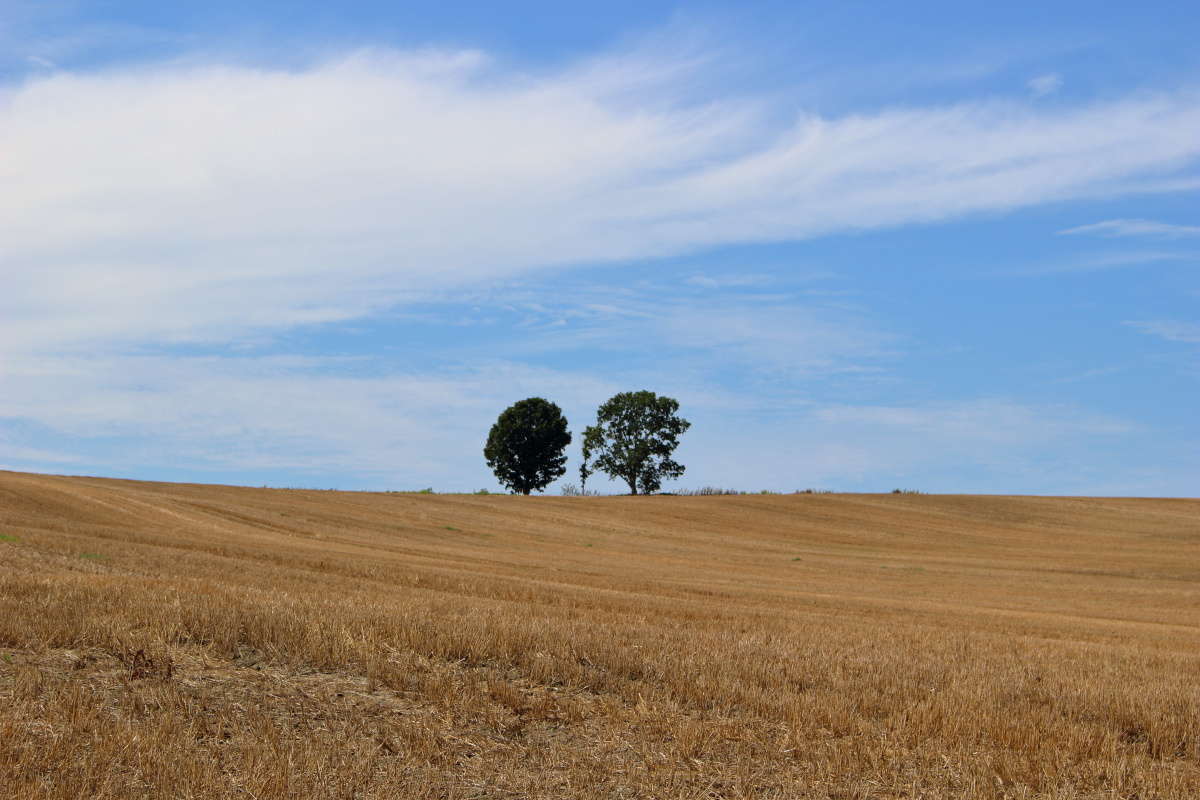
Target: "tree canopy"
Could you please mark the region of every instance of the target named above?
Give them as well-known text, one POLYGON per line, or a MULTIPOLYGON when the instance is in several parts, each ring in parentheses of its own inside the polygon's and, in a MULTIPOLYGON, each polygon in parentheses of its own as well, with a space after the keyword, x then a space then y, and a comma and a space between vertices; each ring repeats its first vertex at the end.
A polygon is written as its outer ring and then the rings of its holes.
POLYGON ((561 409, 555 404, 538 396, 515 402, 501 413, 491 429, 484 450, 485 459, 500 483, 511 491, 527 495, 535 490, 540 491, 565 473, 566 456, 563 452, 572 439, 561 409))
POLYGON ((675 399, 644 390, 617 394, 598 408, 596 425, 588 427, 584 433, 581 479, 586 486, 586 477, 600 470, 615 479, 625 481, 633 495, 652 493, 659 490, 663 480, 679 478, 686 468, 671 458, 681 436, 691 425, 688 421, 678 416, 679 403, 675 399))

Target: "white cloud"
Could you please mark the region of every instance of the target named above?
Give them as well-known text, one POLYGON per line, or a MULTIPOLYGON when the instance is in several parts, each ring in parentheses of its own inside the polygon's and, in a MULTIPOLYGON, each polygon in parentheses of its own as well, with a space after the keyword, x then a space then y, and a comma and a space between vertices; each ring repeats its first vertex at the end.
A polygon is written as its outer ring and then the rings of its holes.
MULTIPOLYGON (((470 369, 396 373, 376 360, 360 371, 332 360, 131 356, 171 342, 238 342, 304 325, 357 319, 409 301, 580 263, 672 255, 723 244, 788 240, 884 226, 927 223, 1053 201, 1165 186, 1200 157, 1200 98, 1184 91, 1049 111, 1017 104, 971 103, 828 118, 803 113, 782 124, 778 107, 749 97, 696 98, 686 79, 686 62, 609 59, 543 76, 513 75, 478 53, 370 52, 291 71, 229 66, 164 65, 86 74, 37 75, 0 91, 0 417, 23 420, 72 440, 118 438, 102 459, 111 471, 172 461, 218 471, 269 469, 367 476, 373 485, 471 486, 488 482, 481 460, 469 459, 498 410, 520 395, 551 395, 581 421, 613 391, 670 383, 690 407, 715 419, 751 402, 696 378, 698 361, 787 373, 774 400, 795 401, 793 379, 885 359, 896 341, 850 311, 803 307, 785 298, 687 300, 656 302, 631 296, 530 312, 534 323, 561 325, 554 342, 639 353, 662 347, 680 357, 674 372, 612 372, 604 376, 477 360, 470 369), (649 75, 655 84, 651 103, 637 85, 649 75)), ((800 402, 805 422, 829 428, 817 442, 763 428, 754 440, 761 451, 784 444, 831 481, 871 465, 924 464, 936 418, 965 442, 1006 451, 1006 437, 1026 428, 1051 436, 1070 427, 1059 415, 1008 405, 954 410, 813 408, 800 402)), ((782 461, 749 476, 725 438, 708 463, 726 465, 712 480, 764 480, 782 461)), ((0 446, 7 462, 83 459, 9 437, 0 446)), ((727 289, 729 278, 698 276, 693 286, 727 289)))
POLYGON ((1145 333, 1163 338, 1170 341, 1200 344, 1200 323, 1162 320, 1158 321, 1128 321, 1124 323, 1145 333))
MULTIPOLYGON (((600 285, 547 291, 545 286, 492 287, 444 306, 423 307, 444 325, 464 305, 492 315, 504 307, 504 320, 482 319, 468 341, 448 345, 416 339, 425 359, 411 367, 404 346, 363 358, 231 356, 108 353, 19 355, 0 361, 0 419, 18 419, 86 452, 89 442, 121 442, 106 449, 103 470, 111 474, 181 465, 222 477, 257 470, 290 474, 371 487, 430 485, 464 490, 492 483, 477 454, 482 437, 501 409, 521 396, 542 395, 561 403, 577 433, 593 416, 597 405, 617 391, 644 387, 678 396, 690 413, 721 414, 788 407, 796 401, 795 381, 842 372, 887 357, 893 339, 855 311, 836 306, 827 308, 783 295, 719 297, 695 288, 680 295, 667 281, 637 288, 600 285), (519 361, 570 364, 569 368, 545 368, 495 360, 497 353, 519 361), (713 376, 739 373, 738 389, 713 376), (769 380, 773 391, 755 397, 761 382, 769 380)), ((13 462, 32 452, 19 440, 0 443, 0 458, 13 462)), ((41 470, 49 461, 29 457, 27 466, 41 470)))
POLYGON ((622 353, 621 362, 634 365, 660 361, 666 353, 674 366, 687 365, 692 372, 738 372, 743 378, 766 375, 804 378, 848 371, 873 369, 874 363, 895 357, 901 339, 878 326, 861 310, 838 302, 820 301, 787 293, 729 293, 708 291, 715 286, 727 286, 723 279, 713 283, 685 281, 694 290, 653 281, 638 287, 584 287, 556 292, 551 300, 543 294, 495 298, 524 316, 522 326, 534 331, 558 324, 553 336, 533 336, 505 346, 511 352, 525 355, 585 350, 603 354, 622 353))
MULTIPOLYGON (((706 381, 695 381, 674 361, 655 370, 605 380, 580 372, 500 362, 428 374, 359 374, 353 362, 278 357, 192 358, 115 356, 6 362, 0 380, 11 389, 0 395, 0 418, 15 417, 49 428, 69 442, 108 438, 122 443, 103 455, 103 471, 112 474, 176 467, 220 477, 264 471, 287 474, 299 485, 330 482, 365 488, 417 488, 431 484, 442 491, 495 487, 481 456, 482 441, 496 414, 515 399, 533 395, 549 396, 562 406, 577 437, 601 400, 628 388, 670 389, 695 426, 684 439, 679 458, 690 467, 684 486, 713 484, 746 489, 861 486, 863 481, 881 481, 932 489, 950 482, 961 489, 1003 486, 1043 492, 1079 485, 1082 478, 1069 454, 1093 450, 1062 445, 1108 441, 1138 430, 1127 422, 1069 406, 1039 406, 1004 400, 889 406, 819 404, 799 398, 771 409, 766 398, 713 389, 706 381), (1044 462, 1048 443, 1060 453, 1057 465, 1044 462)), ((80 469, 84 456, 24 445, 16 436, 0 437, 0 461, 19 469, 80 469)), ((575 439, 565 480, 576 480, 579 438, 575 439)))
POLYGON ((1195 254, 1161 251, 1126 251, 1088 255, 1030 265, 996 274, 1008 276, 1027 276, 1093 272, 1169 262, 1196 260, 1195 254))
POLYGON ((1193 162, 1200 154, 1200 98, 1184 91, 1047 112, 999 102, 902 109, 830 119, 805 114, 781 127, 766 102, 726 97, 703 103, 663 103, 672 63, 657 71, 667 84, 650 106, 616 92, 631 75, 646 74, 614 58, 539 78, 507 73, 478 54, 368 52, 294 71, 215 66, 164 66, 32 78, 0 93, 0 242, 0 348, 15 353, 147 341, 227 340, 251 332, 363 316, 420 291, 455 287, 552 266, 679 253, 720 244, 798 239, 846 230, 929 222, 1136 187, 1193 162))
POLYGON ((714 289, 734 288, 761 285, 769 283, 767 276, 746 274, 726 276, 712 276, 701 274, 697 274, 688 277, 685 281, 688 285, 699 287, 705 289, 714 289))
POLYGON ((1141 219, 1114 219, 1059 231, 1059 235, 1071 235, 1090 234, 1108 237, 1150 237, 1171 239, 1200 236, 1200 226, 1171 224, 1141 219))
POLYGON ((1034 97, 1043 97, 1057 92, 1063 86, 1063 79, 1058 73, 1050 73, 1035 77, 1028 81, 1027 86, 1029 90, 1034 97))
POLYGON ((1108 486, 1120 479, 1124 466, 1106 460, 1112 446, 1140 430, 1129 422, 1070 405, 1038 405, 1007 399, 985 399, 965 401, 892 405, 798 403, 792 410, 773 417, 731 408, 697 416, 697 423, 680 449, 680 461, 691 466, 685 485, 723 485, 742 489, 855 488, 877 491, 899 487, 938 491, 953 485, 955 491, 1004 491, 1041 493, 1082 492, 1101 479, 1108 486))
POLYGON ((663 306, 651 326, 652 340, 657 340, 674 349, 699 353, 700 357, 721 364, 785 372, 797 375, 860 367, 865 362, 887 356, 896 337, 876 328, 866 320, 849 313, 834 314, 816 307, 805 307, 792 302, 768 302, 754 303, 682 303, 663 306))
POLYGON ((1005 443, 1014 445, 1039 443, 1069 435, 1109 435, 1129 433, 1133 429, 1128 423, 1102 415, 1090 414, 1074 407, 1038 407, 1007 400, 980 400, 967 403, 929 407, 895 406, 831 406, 820 409, 815 415, 819 420, 835 425, 853 425, 883 430, 890 429, 925 438, 933 437, 940 442, 957 441, 964 447, 1005 443))
MULTIPOLYGON (((105 469, 117 473, 135 468, 180 466, 217 473, 277 469, 295 473, 352 476, 376 486, 401 486, 417 482, 464 488, 489 478, 481 458, 473 459, 497 413, 519 396, 548 395, 567 407, 589 408, 617 390, 612 384, 586 376, 502 362, 434 373, 357 374, 345 360, 278 357, 214 358, 110 356, 8 361, 0 369, 0 378, 8 390, 0 397, 0 418, 15 418, 44 427, 75 442, 118 436, 123 444, 105 455, 105 469)), ((25 447, 11 435, 0 439, 0 456, 8 461, 46 462, 83 461, 80 457, 25 447)))
POLYGON ((0 462, 0 469, 15 471, 20 471, 23 466, 27 469, 30 462, 40 465, 68 465, 80 463, 82 460, 78 455, 41 448, 27 447, 11 441, 11 436, 0 436, 0 451, 5 459, 13 459, 24 464, 0 462))

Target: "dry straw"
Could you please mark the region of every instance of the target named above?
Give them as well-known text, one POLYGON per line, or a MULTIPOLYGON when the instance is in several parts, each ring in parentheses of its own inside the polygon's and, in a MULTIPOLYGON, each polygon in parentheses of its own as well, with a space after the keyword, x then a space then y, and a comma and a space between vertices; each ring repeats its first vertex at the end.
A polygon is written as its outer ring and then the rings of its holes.
POLYGON ((1141 798, 1200 797, 1200 501, 801 494, 772 496, 543 498, 281 491, 57 478, 0 473, 0 786, 0 797, 43 798, 1141 798))

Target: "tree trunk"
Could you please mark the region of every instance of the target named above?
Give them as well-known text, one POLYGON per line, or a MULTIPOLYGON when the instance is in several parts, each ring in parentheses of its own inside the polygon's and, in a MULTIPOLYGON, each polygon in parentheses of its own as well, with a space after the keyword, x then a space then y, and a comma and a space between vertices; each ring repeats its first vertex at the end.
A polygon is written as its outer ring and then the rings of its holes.
POLYGON ((631 495, 636 495, 638 494, 636 477, 632 479, 626 478, 627 482, 631 490, 631 495))

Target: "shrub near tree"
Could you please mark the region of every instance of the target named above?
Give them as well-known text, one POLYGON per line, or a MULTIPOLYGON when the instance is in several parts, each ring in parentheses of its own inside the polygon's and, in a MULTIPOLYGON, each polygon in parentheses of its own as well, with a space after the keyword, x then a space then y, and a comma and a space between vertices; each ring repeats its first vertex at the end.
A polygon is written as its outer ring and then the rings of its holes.
POLYGON ((485 459, 500 483, 511 491, 527 495, 535 490, 539 492, 565 473, 566 456, 563 452, 572 439, 567 427, 567 422, 558 405, 539 397, 534 397, 516 402, 501 413, 490 431, 484 450, 485 459))
POLYGON ((679 403, 674 399, 647 391, 618 393, 598 408, 596 424, 585 429, 583 444, 583 462, 580 472, 584 486, 589 475, 601 471, 629 486, 631 494, 648 494, 659 490, 664 479, 674 479, 683 475, 685 467, 671 458, 680 437, 691 425, 688 421, 678 416, 679 403))

